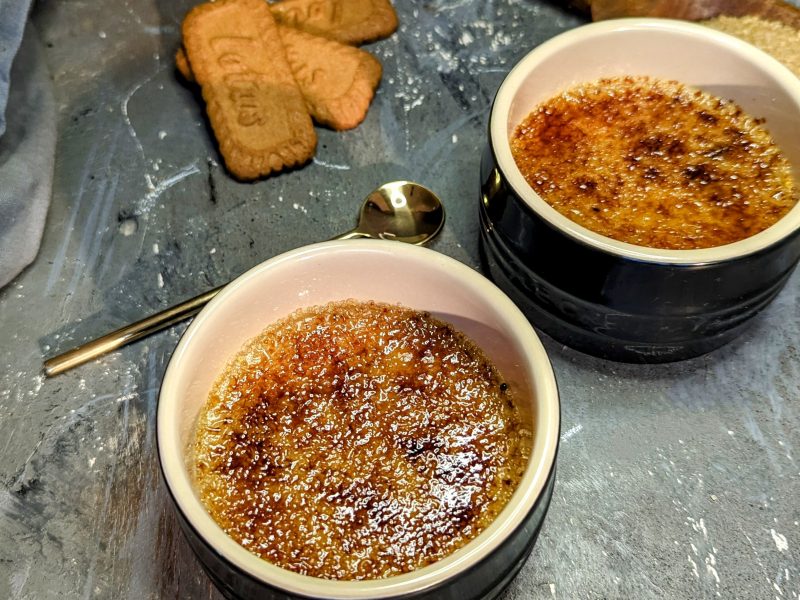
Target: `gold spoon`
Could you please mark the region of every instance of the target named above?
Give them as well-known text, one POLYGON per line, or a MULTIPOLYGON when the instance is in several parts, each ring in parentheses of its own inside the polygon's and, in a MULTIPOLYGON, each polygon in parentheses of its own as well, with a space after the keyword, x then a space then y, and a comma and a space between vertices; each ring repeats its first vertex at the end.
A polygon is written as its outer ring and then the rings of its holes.
MULTIPOLYGON (((338 240, 361 238, 388 239, 419 245, 428 241, 438 234, 446 220, 442 203, 432 191, 417 183, 406 181, 396 181, 382 185, 367 196, 362 205, 356 229, 331 239, 338 240)), ((226 286, 223 285, 132 324, 126 326, 45 361, 44 372, 47 377, 54 376, 172 325, 194 315, 226 286)))

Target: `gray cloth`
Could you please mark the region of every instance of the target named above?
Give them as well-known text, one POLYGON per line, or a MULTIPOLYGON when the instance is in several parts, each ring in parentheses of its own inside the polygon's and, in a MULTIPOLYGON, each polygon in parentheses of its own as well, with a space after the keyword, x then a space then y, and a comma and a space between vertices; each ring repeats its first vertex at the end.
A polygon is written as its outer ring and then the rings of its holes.
POLYGON ((55 103, 43 49, 33 26, 28 23, 11 68, 9 86, 3 86, 3 67, 13 40, 2 38, 7 33, 17 31, 6 19, 21 15, 23 19, 27 16, 27 1, 15 5, 26 5, 20 12, 14 12, 15 1, 0 0, 0 101, 3 101, 3 90, 8 89, 5 132, 0 139, 0 287, 4 286, 35 258, 39 247, 51 196, 56 138, 55 103))
POLYGON ((5 132, 6 126, 5 112, 8 98, 9 82, 13 60, 20 46, 30 6, 32 0, 0 0, 0 137, 5 132))

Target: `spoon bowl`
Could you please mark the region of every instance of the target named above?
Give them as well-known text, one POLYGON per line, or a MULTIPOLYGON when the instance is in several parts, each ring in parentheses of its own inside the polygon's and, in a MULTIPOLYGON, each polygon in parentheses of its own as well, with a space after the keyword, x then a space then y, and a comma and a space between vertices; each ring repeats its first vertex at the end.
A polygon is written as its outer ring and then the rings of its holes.
POLYGON ((396 181, 382 185, 366 197, 360 211, 358 226, 354 230, 333 239, 371 238, 393 240, 418 245, 423 244, 439 233, 445 221, 444 208, 439 199, 431 190, 419 184, 408 181, 396 181))
MULTIPOLYGON (((418 245, 423 244, 439 233, 445 221, 444 209, 439 199, 433 192, 421 185, 410 181, 396 181, 382 185, 367 196, 362 205, 357 228, 332 239, 368 238, 392 240, 418 245)), ((223 289, 223 285, 162 311, 119 329, 45 361, 44 372, 46 376, 54 376, 179 322, 195 314, 223 289)))

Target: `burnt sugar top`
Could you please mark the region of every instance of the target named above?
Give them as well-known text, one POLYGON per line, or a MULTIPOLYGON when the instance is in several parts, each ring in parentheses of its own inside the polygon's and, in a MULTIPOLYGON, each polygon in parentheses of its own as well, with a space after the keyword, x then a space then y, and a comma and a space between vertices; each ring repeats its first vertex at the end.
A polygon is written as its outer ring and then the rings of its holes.
POLYGON ((719 246, 741 240, 762 231, 783 217, 798 201, 790 166, 759 119, 747 115, 735 104, 676 82, 644 77, 615 77, 578 85, 536 107, 515 130, 510 141, 515 162, 530 186, 550 205, 569 219, 595 232, 623 242, 661 249, 695 249, 719 246))
POLYGON ((271 325, 231 362, 215 386, 199 418, 194 443, 194 473, 201 500, 217 523, 242 546, 272 563, 303 574, 332 579, 373 579, 404 573, 443 558, 475 537, 499 514, 517 486, 526 467, 531 445, 530 425, 523 425, 511 390, 482 352, 460 333, 426 313, 392 305, 350 300, 302 310, 271 325))

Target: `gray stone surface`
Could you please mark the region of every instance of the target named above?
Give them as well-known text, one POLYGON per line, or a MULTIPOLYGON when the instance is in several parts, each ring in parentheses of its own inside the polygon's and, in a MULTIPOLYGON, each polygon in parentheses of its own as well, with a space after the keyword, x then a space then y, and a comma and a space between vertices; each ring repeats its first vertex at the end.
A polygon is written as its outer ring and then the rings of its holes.
MULTIPOLYGON (((384 80, 365 123, 345 134, 319 130, 320 145, 313 165, 252 184, 235 183, 223 170, 195 92, 181 83, 171 64, 187 0, 126 0, 113 3, 43 2, 33 15, 49 54, 59 112, 54 196, 41 251, 35 263, 0 293, 0 598, 219 598, 180 533, 159 474, 154 433, 157 394, 164 369, 184 327, 179 325, 50 381, 41 376, 42 358, 224 282, 270 255, 350 229, 362 196, 382 182, 397 178, 415 179, 437 191, 446 202, 450 220, 433 248, 478 268, 477 169, 491 98, 505 73, 529 48, 582 20, 547 2, 528 0, 398 2, 400 32, 369 47, 384 62, 384 80)), ((590 358, 545 339, 561 387, 563 427, 554 499, 537 547, 505 598, 799 598, 800 577, 800 273, 796 273, 776 301, 741 338, 722 350, 692 361, 657 367, 623 365, 590 358)))

